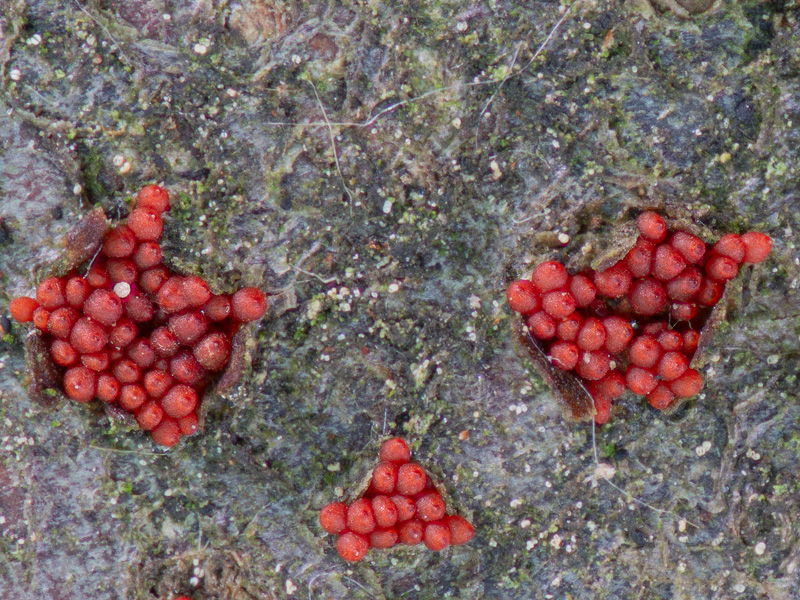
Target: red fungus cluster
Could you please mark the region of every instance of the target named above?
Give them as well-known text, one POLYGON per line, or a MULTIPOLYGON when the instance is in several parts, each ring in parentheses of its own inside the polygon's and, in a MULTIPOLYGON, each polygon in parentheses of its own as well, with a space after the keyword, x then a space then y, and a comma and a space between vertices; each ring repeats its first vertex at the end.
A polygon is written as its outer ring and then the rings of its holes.
POLYGON ((320 512, 319 523, 326 532, 339 535, 336 544, 337 551, 342 558, 351 562, 361 561, 370 547, 382 549, 390 548, 396 544, 415 545, 423 543, 431 550, 440 551, 450 545, 459 545, 467 542, 474 536, 474 529, 463 517, 446 514, 445 503, 441 495, 434 489, 426 472, 420 465, 410 461, 410 452, 406 442, 398 437, 385 442, 380 449, 380 463, 375 467, 367 492, 349 505, 339 502, 326 505, 320 512))
POLYGON ((125 222, 106 233, 100 252, 82 277, 75 272, 63 277, 48 277, 37 286, 36 298, 16 297, 9 305, 11 316, 19 322, 31 322, 44 333, 54 363, 64 369, 63 390, 68 397, 84 404, 95 398, 116 405, 134 415, 141 429, 149 431, 155 443, 171 447, 184 435, 192 435, 198 427, 197 410, 201 393, 214 374, 226 366, 230 357, 232 336, 242 324, 260 318, 266 310, 266 296, 256 288, 242 288, 231 296, 212 294, 207 284, 198 276, 180 276, 163 265, 159 240, 163 230, 162 213, 169 208, 168 192, 153 184, 140 190, 135 207, 125 222))
POLYGON ((704 386, 700 374, 689 366, 699 340, 698 327, 708 309, 716 304, 722 296, 726 282, 736 276, 740 265, 762 262, 771 250, 771 239, 762 233, 727 234, 713 245, 706 245, 700 238, 683 231, 669 232, 663 219, 657 213, 645 212, 637 218, 636 224, 640 234, 635 245, 622 260, 600 272, 591 271, 570 275, 560 262, 548 261, 537 265, 529 280, 513 281, 506 292, 510 308, 524 316, 530 333, 539 340, 554 365, 564 370, 571 370, 585 382, 594 400, 597 423, 604 423, 610 418, 611 403, 627 389, 646 398, 655 409, 664 410, 677 398, 688 398, 697 394, 704 386))

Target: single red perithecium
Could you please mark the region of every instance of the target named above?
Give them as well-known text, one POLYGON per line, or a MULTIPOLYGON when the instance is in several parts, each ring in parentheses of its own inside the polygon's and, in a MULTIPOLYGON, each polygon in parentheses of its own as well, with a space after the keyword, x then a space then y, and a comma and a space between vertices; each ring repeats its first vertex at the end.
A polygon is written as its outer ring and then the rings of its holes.
POLYGON ((347 505, 341 502, 335 502, 327 505, 320 511, 319 520, 321 527, 327 532, 333 534, 340 534, 346 529, 347 523, 347 505))

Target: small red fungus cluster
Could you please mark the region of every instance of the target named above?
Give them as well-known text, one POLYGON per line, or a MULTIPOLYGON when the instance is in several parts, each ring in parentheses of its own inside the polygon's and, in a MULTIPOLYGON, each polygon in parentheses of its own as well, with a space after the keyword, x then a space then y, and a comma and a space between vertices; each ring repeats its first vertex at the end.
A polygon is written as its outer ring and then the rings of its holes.
POLYGON ((703 388, 701 375, 689 366, 699 340, 698 326, 704 315, 722 296, 726 282, 736 276, 740 266, 762 262, 771 250, 771 239, 763 233, 727 234, 713 245, 706 245, 699 237, 683 231, 669 232, 663 219, 657 213, 647 212, 637 217, 636 224, 640 234, 635 245, 622 260, 600 272, 591 271, 570 275, 560 262, 548 261, 537 265, 529 280, 515 280, 506 291, 509 307, 524 316, 530 333, 539 340, 552 363, 563 370, 571 370, 586 383, 594 401, 597 423, 604 423, 610 418, 611 403, 627 389, 646 398, 655 409, 664 410, 677 398, 693 397, 703 388))
POLYGON ((367 492, 349 505, 339 502, 326 505, 320 512, 319 523, 326 532, 339 535, 336 544, 337 551, 342 558, 351 562, 361 561, 370 547, 382 549, 390 548, 399 542, 406 545, 417 545, 423 542, 431 550, 440 551, 450 545, 458 545, 468 542, 474 535, 474 528, 463 517, 447 514, 443 497, 434 489, 426 472, 420 465, 410 461, 410 452, 406 442, 398 437, 385 442, 380 449, 380 463, 375 467, 367 492))
POLYGON ((232 336, 242 324, 260 318, 266 310, 266 296, 256 288, 242 288, 231 296, 212 294, 204 280, 197 276, 180 276, 163 265, 159 240, 163 230, 162 213, 169 208, 168 192, 153 184, 139 191, 136 205, 125 222, 106 233, 100 252, 83 276, 74 272, 62 277, 48 277, 37 286, 36 298, 16 297, 9 305, 11 316, 19 322, 31 322, 44 333, 53 362, 64 369, 63 390, 68 397, 84 404, 94 398, 115 404, 134 415, 141 429, 149 431, 156 444, 172 446, 184 435, 192 435, 198 427, 197 409, 201 393, 212 377, 229 363, 232 336))

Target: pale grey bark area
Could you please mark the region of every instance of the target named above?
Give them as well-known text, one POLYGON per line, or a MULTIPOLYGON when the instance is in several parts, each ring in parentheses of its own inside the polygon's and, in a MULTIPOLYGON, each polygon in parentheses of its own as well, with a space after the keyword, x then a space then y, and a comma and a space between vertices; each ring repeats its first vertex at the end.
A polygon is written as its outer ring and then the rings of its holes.
POLYGON ((800 15, 792 2, 718 0, 707 13, 703 2, 666 3, 587 1, 575 5, 538 59, 530 61, 565 12, 558 2, 472 1, 296 2, 264 0, 0 0, 0 264, 3 307, 14 295, 27 294, 62 252, 57 240, 97 203, 115 220, 141 185, 161 180, 175 198, 165 230, 164 250, 174 268, 204 276, 218 292, 252 284, 284 296, 285 315, 262 322, 247 346, 253 362, 240 387, 222 397, 210 397, 204 432, 167 452, 92 405, 34 402, 25 392, 24 327, 0 345, 0 591, 4 600, 142 599, 351 598, 793 599, 800 595, 797 372, 800 309, 797 290, 800 126, 800 15), (544 258, 558 257, 577 267, 622 242, 616 228, 643 207, 661 207, 716 234, 761 229, 776 243, 768 261, 747 273, 709 352, 704 393, 668 419, 628 397, 611 423, 597 431, 597 450, 625 495, 596 478, 591 426, 564 422, 550 391, 513 339, 504 286, 544 258), (469 517, 478 531, 471 544, 436 554, 417 548, 375 552, 353 567, 342 562, 316 523, 319 507, 360 487, 386 434, 402 435, 448 491, 451 509, 469 517))

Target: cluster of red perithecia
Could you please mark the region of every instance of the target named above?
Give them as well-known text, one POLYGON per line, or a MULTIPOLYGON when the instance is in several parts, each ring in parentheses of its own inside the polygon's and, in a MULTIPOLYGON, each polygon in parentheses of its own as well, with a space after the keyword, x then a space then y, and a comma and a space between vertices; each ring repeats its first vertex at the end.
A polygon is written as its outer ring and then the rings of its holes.
POLYGON ((399 543, 412 546, 423 543, 431 550, 440 551, 450 545, 459 545, 471 540, 475 529, 461 516, 447 515, 444 499, 432 486, 430 478, 421 466, 410 461, 410 451, 404 440, 395 438, 383 443, 379 452, 380 462, 373 471, 369 486, 364 495, 348 505, 338 502, 326 505, 320 512, 319 523, 326 532, 339 535, 336 544, 337 553, 347 561, 356 562, 361 560, 370 548, 383 549, 390 548, 399 543))
POLYGON ((726 282, 735 277, 741 265, 762 262, 771 250, 771 239, 763 233, 727 234, 712 245, 706 245, 699 237, 683 231, 670 232, 662 218, 656 213, 646 211, 637 218, 636 224, 640 234, 635 245, 623 259, 601 272, 589 271, 570 275, 560 262, 548 261, 537 265, 529 280, 514 281, 506 291, 509 308, 525 316, 529 332, 537 339, 555 366, 573 373, 585 382, 594 400, 596 422, 604 423, 609 419, 612 402, 627 389, 644 396, 655 409, 664 410, 677 398, 688 398, 697 394, 704 386, 700 374, 689 366, 698 344, 701 312, 714 306, 722 296, 726 282))
POLYGON ((257 288, 243 288, 231 295, 214 295, 201 277, 177 275, 163 264, 159 240, 163 231, 162 213, 170 208, 167 191, 153 184, 139 191, 136 205, 124 224, 118 225, 106 234, 99 254, 81 276, 75 271, 63 277, 51 277, 39 282, 35 298, 23 297, 13 299, 9 306, 12 317, 19 322, 31 322, 45 334, 50 353, 55 364, 64 369, 63 392, 71 399, 84 403, 96 398, 134 414, 141 429, 149 431, 155 443, 171 447, 184 435, 191 435, 198 429, 197 410, 201 394, 213 375, 229 363, 232 336, 242 324, 262 317, 266 310, 266 296, 257 288))

